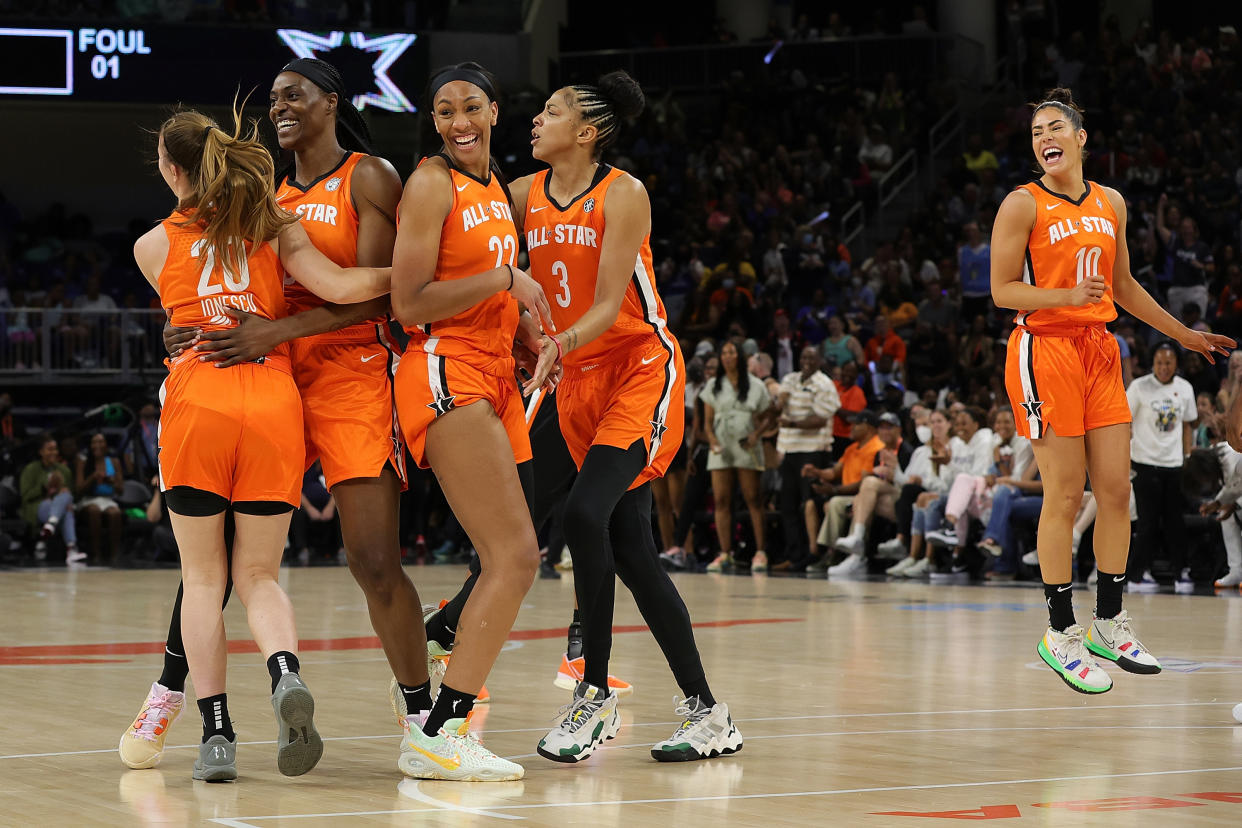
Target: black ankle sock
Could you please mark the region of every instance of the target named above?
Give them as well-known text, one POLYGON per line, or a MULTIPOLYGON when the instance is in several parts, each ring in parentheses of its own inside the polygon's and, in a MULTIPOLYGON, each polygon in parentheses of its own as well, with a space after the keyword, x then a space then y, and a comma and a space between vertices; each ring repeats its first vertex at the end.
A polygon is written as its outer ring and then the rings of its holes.
POLYGON ((407 712, 413 714, 431 709, 433 705, 430 686, 430 679, 419 685, 411 686, 397 683, 405 699, 407 712))
POLYGON ((1122 596, 1126 583, 1126 573, 1113 574, 1098 570, 1097 575, 1097 599, 1095 617, 1103 619, 1113 619, 1122 609, 1122 596))
POLYGON ((477 695, 456 690, 442 683, 439 694, 434 703, 423 729, 424 733, 429 736, 435 736, 449 719, 456 719, 465 718, 472 708, 477 695))
POLYGON ((567 658, 572 661, 582 656, 583 652, 583 635, 582 626, 579 619, 577 610, 575 611, 573 620, 568 629, 567 644, 567 658))
POLYGON ((429 641, 436 641, 444 650, 451 650, 455 640, 455 629, 449 626, 446 621, 446 607, 432 614, 425 623, 426 636, 429 641))
POLYGON ((202 742, 206 742, 212 735, 223 735, 228 740, 233 742, 236 738, 228 711, 226 694, 222 693, 210 697, 198 699, 197 703, 203 723, 203 731, 202 742))
POLYGON ((1049 611, 1050 625, 1055 631, 1062 632, 1076 623, 1073 612, 1072 603, 1072 583, 1060 584, 1054 584, 1044 583, 1044 590, 1049 611))
POLYGON ((157 682, 171 691, 184 692, 186 679, 189 673, 188 662, 184 654, 174 654, 166 645, 163 670, 157 682))
POLYGON ((688 685, 682 686, 682 691, 686 698, 698 697, 703 705, 710 708, 716 706, 716 700, 712 694, 705 678, 688 685))
POLYGON ((272 686, 272 692, 274 692, 278 683, 283 675, 287 673, 300 673, 300 665, 297 655, 287 651, 278 651, 267 659, 267 668, 271 677, 272 686))

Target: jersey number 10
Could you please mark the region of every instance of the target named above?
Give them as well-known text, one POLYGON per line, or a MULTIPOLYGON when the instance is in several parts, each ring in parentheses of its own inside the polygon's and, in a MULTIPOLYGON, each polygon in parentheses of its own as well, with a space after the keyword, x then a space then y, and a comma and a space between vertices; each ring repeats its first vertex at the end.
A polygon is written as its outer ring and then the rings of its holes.
POLYGON ((1077 274, 1076 283, 1082 283, 1085 279, 1095 276, 1099 276, 1098 267, 1102 252, 1101 246, 1079 248, 1075 255, 1077 260, 1077 274))
POLYGON ((228 292, 237 293, 247 291, 250 280, 248 269, 248 261, 244 255, 240 257, 240 274, 233 275, 227 261, 222 268, 223 285, 220 281, 212 282, 212 276, 215 270, 216 260, 214 247, 208 246, 206 239, 200 239, 191 246, 191 256, 197 259, 201 258, 204 262, 197 288, 198 297, 204 297, 222 293, 227 286, 228 292))

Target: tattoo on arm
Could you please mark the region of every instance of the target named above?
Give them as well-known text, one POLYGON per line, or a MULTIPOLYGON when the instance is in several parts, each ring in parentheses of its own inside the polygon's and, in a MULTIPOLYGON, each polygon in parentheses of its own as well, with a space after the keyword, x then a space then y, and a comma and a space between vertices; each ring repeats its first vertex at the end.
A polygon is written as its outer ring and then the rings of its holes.
POLYGON ((571 327, 565 332, 566 344, 566 350, 571 351, 577 348, 579 339, 579 333, 575 327, 571 327))

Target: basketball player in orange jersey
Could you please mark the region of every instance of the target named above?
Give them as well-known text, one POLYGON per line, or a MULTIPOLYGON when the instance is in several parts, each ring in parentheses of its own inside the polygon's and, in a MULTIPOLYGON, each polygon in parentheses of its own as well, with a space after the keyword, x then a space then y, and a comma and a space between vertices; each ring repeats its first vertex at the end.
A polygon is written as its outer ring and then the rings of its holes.
MULTIPOLYGON (((198 361, 191 350, 170 361, 170 373, 161 390, 160 479, 181 555, 184 590, 182 631, 205 729, 193 778, 214 781, 236 779, 236 739, 228 713, 225 683, 227 648, 221 607, 229 570, 224 535, 224 512, 231 507, 236 519, 231 571, 255 639, 272 677, 272 703, 278 721, 277 766, 284 775, 301 775, 316 766, 324 748, 313 723, 314 701, 300 676, 293 611, 276 577, 291 512, 299 502, 304 447, 300 436, 301 404, 291 373, 288 347, 281 347, 258 360, 221 370, 198 361)), ((388 291, 388 268, 341 268, 318 252, 299 223, 277 205, 272 192, 274 166, 254 127, 246 136, 237 110, 231 135, 198 112, 180 111, 159 128, 158 167, 179 203, 169 217, 135 242, 136 264, 157 292, 174 325, 210 329, 233 323, 224 308, 238 308, 270 319, 285 313, 282 267, 330 302, 369 301, 388 291)))
POLYGON ((532 271, 548 295, 565 372, 557 393, 561 430, 579 471, 565 504, 564 533, 573 557, 576 596, 582 620, 584 668, 562 721, 539 742, 538 753, 557 762, 580 762, 618 731, 617 696, 607 688, 616 576, 627 586, 669 663, 685 697, 676 710, 683 723, 651 752, 660 761, 689 761, 736 752, 743 744, 726 705, 712 696, 696 646, 687 608, 660 562, 652 534, 650 480, 663 475, 682 440, 685 365, 676 340, 667 330, 663 304, 656 292, 650 245, 651 218, 648 196, 640 181, 600 160, 601 151, 612 143, 623 120, 638 115, 645 102, 638 84, 623 72, 612 72, 594 85, 574 85, 555 91, 533 123, 532 154, 551 168, 513 183, 514 202, 522 212, 532 271))
POLYGON ((1129 544, 1130 412, 1123 384, 1118 346, 1104 325, 1116 318, 1115 304, 1207 359, 1236 345, 1227 337, 1190 330, 1161 307, 1132 277, 1126 243, 1127 206, 1118 191, 1083 179, 1082 162, 1086 137, 1082 114, 1068 89, 1054 89, 1034 108, 1031 145, 1044 175, 1009 194, 999 209, 992 237, 992 293, 996 306, 1018 310, 1007 353, 1006 384, 1020 433, 1031 439, 1045 489, 1038 531, 1038 553, 1051 624, 1037 648, 1040 658, 1072 688, 1082 693, 1104 693, 1113 682, 1092 656, 1100 656, 1135 674, 1159 673, 1161 663, 1135 638, 1129 614, 1121 609, 1129 544), (1071 534, 1088 473, 1098 506, 1094 542, 1099 574, 1094 619, 1085 634, 1073 614, 1071 534))
MULTIPOLYGON (((431 710, 408 710, 400 768, 410 777, 495 782, 523 777, 523 767, 493 755, 468 735, 465 719, 510 630, 540 560, 525 493, 530 491, 531 453, 521 395, 514 378, 513 348, 522 304, 548 320, 547 302, 539 285, 514 264, 519 246, 509 193, 490 154, 491 131, 498 117, 494 80, 479 65, 469 62, 437 71, 429 84, 428 109, 444 147, 423 161, 409 179, 399 207, 392 299, 393 312, 412 337, 397 373, 395 388, 400 421, 413 459, 434 470, 448 502, 481 558, 481 574, 460 615, 452 657, 431 710)), ((541 360, 526 390, 540 388, 556 361, 556 344, 530 319, 521 327, 523 343, 541 360)))
MULTIPOLYGON (((404 480, 404 453, 392 399, 392 373, 401 357, 387 330, 388 297, 354 305, 330 305, 287 277, 285 291, 288 316, 273 320, 236 310, 225 311, 239 319, 237 326, 199 334, 191 343, 218 367, 225 368, 267 354, 289 340, 294 377, 303 401, 307 466, 320 458, 327 486, 337 501, 349 566, 366 597, 372 624, 381 641, 405 701, 411 709, 427 709, 431 702, 419 594, 401 566, 398 533, 399 496, 404 480)), ((365 122, 349 100, 337 69, 322 60, 298 59, 287 64, 275 78, 269 97, 269 114, 282 149, 293 154, 293 165, 279 177, 276 198, 281 207, 298 216, 315 246, 339 266, 390 266, 401 180, 388 161, 369 154, 370 137, 365 122)), ((131 767, 155 767, 180 703, 187 671, 179 636, 180 591, 166 648, 165 669, 120 745, 121 758, 131 767)))

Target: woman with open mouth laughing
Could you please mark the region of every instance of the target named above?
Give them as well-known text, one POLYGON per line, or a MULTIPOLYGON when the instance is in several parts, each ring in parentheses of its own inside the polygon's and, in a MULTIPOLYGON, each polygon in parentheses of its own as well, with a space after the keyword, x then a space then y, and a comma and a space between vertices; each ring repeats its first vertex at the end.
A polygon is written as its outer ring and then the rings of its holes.
POLYGON ((1192 331, 1163 309, 1132 277, 1126 243, 1127 206, 1118 191, 1083 179, 1084 145, 1083 113, 1067 88, 1051 90, 1034 108, 1031 125, 1032 147, 1043 175, 1009 194, 999 209, 992 238, 992 295, 997 306, 1017 310, 1007 356, 1006 383, 1019 431, 1031 440, 1045 489, 1038 531, 1038 553, 1050 618, 1049 627, 1036 649, 1042 660, 1075 691, 1092 694, 1109 691, 1113 682, 1094 657, 1106 658, 1130 673, 1158 674, 1161 664, 1140 644, 1121 605, 1126 576, 1130 531, 1130 409, 1123 384, 1118 345, 1104 325, 1116 318, 1115 304, 1211 362, 1213 353, 1224 354, 1237 343, 1223 336, 1192 331), (1098 505, 1094 542, 1099 574, 1094 618, 1088 630, 1076 623, 1072 606, 1072 527, 1088 473, 1098 505))
POLYGON ((491 132, 499 117, 495 81, 478 63, 463 63, 435 72, 429 85, 428 108, 443 145, 439 152, 423 160, 408 181, 398 211, 398 231, 394 253, 393 312, 412 337, 396 376, 396 398, 401 427, 414 460, 435 471, 445 496, 480 556, 481 574, 460 615, 452 658, 430 711, 408 711, 400 768, 410 777, 464 781, 502 781, 522 778, 523 767, 493 755, 467 734, 466 718, 508 634, 539 565, 538 546, 525 495, 533 478, 532 455, 522 399, 514 377, 514 335, 541 357, 526 390, 541 388, 557 361, 557 346, 529 316, 521 320, 521 304, 551 323, 543 288, 515 265, 519 238, 508 189, 490 155, 491 132))

